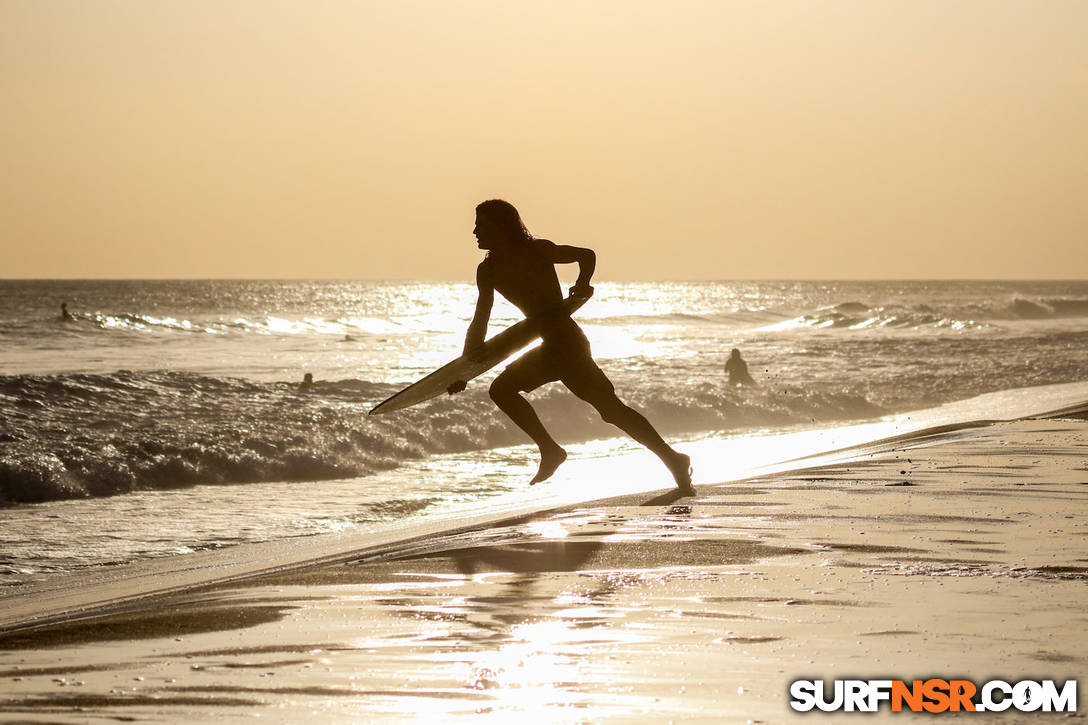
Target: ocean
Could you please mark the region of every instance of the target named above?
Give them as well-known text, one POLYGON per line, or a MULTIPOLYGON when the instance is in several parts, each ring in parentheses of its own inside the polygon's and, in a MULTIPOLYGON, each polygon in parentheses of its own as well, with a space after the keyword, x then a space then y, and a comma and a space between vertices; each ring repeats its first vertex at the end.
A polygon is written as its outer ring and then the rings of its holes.
MULTIPOLYGON (((367 417, 371 407, 459 354, 475 302, 474 285, 439 282, 209 280, 205 281, 6 281, 0 281, 0 583, 9 586, 66 572, 197 550, 364 527, 411 516, 433 516, 523 490, 536 467, 536 450, 489 402, 486 387, 502 366, 470 384, 466 392, 385 416, 367 417), (309 389, 298 385, 308 371, 317 382, 309 389), (63 301, 74 319, 59 318, 63 301)), ((995 391, 1088 380, 1088 282, 884 281, 788 282, 603 282, 576 316, 621 398, 643 412, 676 448, 711 440, 741 441, 787 432, 882 419, 995 391), (723 369, 732 348, 740 348, 758 387, 730 387, 723 369)), ((625 455, 636 448, 558 384, 550 384, 530 396, 546 424, 577 460, 625 455)), ((517 309, 497 299, 489 335, 520 319, 517 309)), ((672 481, 664 467, 650 472, 666 488, 672 481)), ((715 480, 703 461, 702 480, 715 480)))

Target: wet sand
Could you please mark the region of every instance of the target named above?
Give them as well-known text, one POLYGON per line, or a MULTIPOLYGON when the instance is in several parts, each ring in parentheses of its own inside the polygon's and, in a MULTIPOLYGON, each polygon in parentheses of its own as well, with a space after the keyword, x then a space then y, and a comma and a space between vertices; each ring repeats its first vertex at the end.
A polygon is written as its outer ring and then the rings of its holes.
MULTIPOLYGON (((840 720, 790 711, 787 684, 796 678, 954 676, 980 681, 1079 677, 1088 669, 1088 421, 1074 418, 1027 420, 918 436, 863 449, 849 463, 703 487, 695 499, 670 494, 629 496, 477 530, 413 541, 369 558, 315 566, 144 601, 136 611, 0 636, 0 715, 9 720, 61 722, 158 721, 371 722, 474 720, 482 722, 767 722, 840 720)), ((973 715, 972 721, 1017 722, 1007 716, 973 715)))

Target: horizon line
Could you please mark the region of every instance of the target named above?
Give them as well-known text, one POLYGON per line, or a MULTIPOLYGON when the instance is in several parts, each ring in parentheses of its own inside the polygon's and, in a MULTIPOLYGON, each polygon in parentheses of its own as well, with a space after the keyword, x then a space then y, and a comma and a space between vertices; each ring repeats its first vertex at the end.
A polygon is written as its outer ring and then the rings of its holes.
MULTIPOLYGON (((778 282, 1088 282, 1088 277, 1074 278, 1050 277, 808 277, 758 277, 716 278, 635 278, 598 279, 594 281, 599 284, 641 282, 698 283, 778 282)), ((211 281, 326 282, 386 282, 390 283, 407 282, 454 283, 474 284, 471 276, 454 278, 412 277, 0 277, 0 282, 145 282, 192 281, 207 282, 211 281)))

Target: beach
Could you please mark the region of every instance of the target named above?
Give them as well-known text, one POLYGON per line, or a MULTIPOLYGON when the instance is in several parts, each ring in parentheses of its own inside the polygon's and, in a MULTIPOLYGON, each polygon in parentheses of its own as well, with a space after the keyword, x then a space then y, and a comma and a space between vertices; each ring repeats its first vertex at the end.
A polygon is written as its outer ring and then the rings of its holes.
MULTIPOLYGON (((667 491, 613 498, 416 538, 230 581, 134 600, 117 612, 91 608, 51 626, 7 629, 0 640, 1 713, 9 719, 56 722, 241 720, 355 722, 459 721, 608 722, 772 722, 835 719, 835 713, 799 714, 789 708, 788 684, 797 679, 954 677, 971 680, 1075 679, 1086 671, 1085 580, 1088 576, 1088 406, 1073 406, 1056 417, 934 428, 854 448, 838 463, 701 486, 695 499, 667 491)), ((1018 714, 974 714, 975 721, 1015 722, 1018 714)), ((878 717, 910 717, 884 709, 878 717)))

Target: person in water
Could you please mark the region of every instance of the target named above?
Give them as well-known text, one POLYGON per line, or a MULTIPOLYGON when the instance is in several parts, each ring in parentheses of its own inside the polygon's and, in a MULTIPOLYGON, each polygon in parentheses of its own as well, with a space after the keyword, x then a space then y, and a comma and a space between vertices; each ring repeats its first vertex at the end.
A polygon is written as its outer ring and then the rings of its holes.
POLYGON ((61 307, 61 311, 60 320, 66 322, 74 321, 75 319, 68 311, 66 302, 62 302, 61 307))
POLYGON ((742 358, 739 349, 733 348, 731 354, 725 365, 725 372, 729 375, 728 382, 732 385, 757 385, 756 381, 749 375, 747 363, 742 358))
MULTIPOLYGON (((657 455, 668 468, 679 488, 688 489, 691 485, 690 457, 671 448, 643 415, 619 400, 611 382, 593 360, 588 339, 561 306, 563 298, 555 264, 578 263, 579 275, 569 294, 574 297, 591 297, 594 288, 589 283, 595 267, 595 254, 591 249, 557 244, 547 240, 534 238, 525 227, 516 208, 504 200, 488 200, 476 206, 475 234, 479 247, 489 253, 477 268, 476 279, 479 297, 466 337, 463 353, 471 357, 473 349, 483 344, 496 290, 541 326, 542 344, 523 355, 504 370, 490 385, 489 395, 498 407, 539 446, 541 458, 539 468, 529 485, 548 479, 567 457, 566 451, 552 438, 523 394, 552 381, 562 381, 571 392, 594 407, 605 421, 616 426, 657 455)), ((450 395, 466 389, 465 381, 454 382, 449 388, 450 395)))

